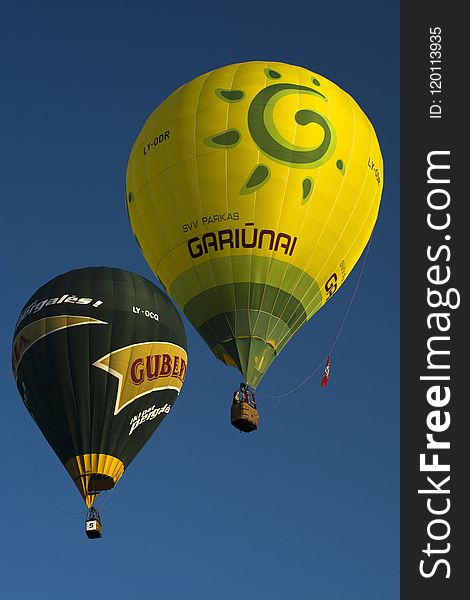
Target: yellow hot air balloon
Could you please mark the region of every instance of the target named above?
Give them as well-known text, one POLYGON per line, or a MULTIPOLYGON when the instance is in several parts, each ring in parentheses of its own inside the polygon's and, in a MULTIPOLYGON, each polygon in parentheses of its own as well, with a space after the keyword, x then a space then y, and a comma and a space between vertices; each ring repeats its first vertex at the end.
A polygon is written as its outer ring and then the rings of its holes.
POLYGON ((383 164, 377 137, 366 115, 348 94, 323 76, 300 67, 282 63, 258 61, 230 65, 208 72, 176 90, 149 116, 132 149, 127 170, 126 199, 131 226, 142 251, 152 270, 215 354, 225 364, 238 367, 251 387, 255 388, 279 352, 299 328, 327 302, 346 279, 367 244, 377 218, 383 182, 383 164))

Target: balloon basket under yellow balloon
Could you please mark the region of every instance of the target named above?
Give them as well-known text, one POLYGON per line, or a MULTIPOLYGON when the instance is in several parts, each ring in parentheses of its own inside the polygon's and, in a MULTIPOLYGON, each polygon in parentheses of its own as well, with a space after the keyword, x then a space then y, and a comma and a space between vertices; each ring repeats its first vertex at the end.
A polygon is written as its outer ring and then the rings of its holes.
POLYGON ((239 401, 241 402, 234 403, 231 408, 231 424, 236 428, 243 432, 251 432, 257 430, 258 426, 259 418, 258 410, 252 406, 247 402, 239 401))

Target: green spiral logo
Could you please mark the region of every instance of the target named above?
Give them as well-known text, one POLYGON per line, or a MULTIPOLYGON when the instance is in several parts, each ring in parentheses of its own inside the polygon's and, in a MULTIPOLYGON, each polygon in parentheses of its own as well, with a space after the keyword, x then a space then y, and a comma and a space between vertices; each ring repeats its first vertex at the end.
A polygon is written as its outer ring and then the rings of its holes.
MULTIPOLYGON (((310 169, 318 167, 330 159, 336 149, 336 136, 335 129, 326 116, 311 108, 298 110, 293 117, 297 125, 304 126, 315 124, 323 130, 322 140, 317 146, 311 147, 297 146, 284 138, 276 125, 274 116, 276 107, 279 101, 286 96, 294 94, 308 95, 315 99, 327 103, 329 99, 321 91, 302 85, 278 82, 267 86, 258 92, 248 107, 247 119, 248 129, 252 139, 261 152, 272 161, 291 167, 310 169)), ((272 175, 269 164, 260 163, 254 167, 239 191, 242 196, 252 194, 266 184, 272 175)), ((240 131, 232 128, 221 131, 204 139, 205 144, 212 147, 228 149, 236 148, 243 138, 240 131)), ((217 88, 214 93, 222 101, 233 104, 245 101, 246 95, 245 90, 217 88)), ((303 179, 299 194, 302 206, 311 200, 314 188, 314 173, 308 173, 303 179)), ((267 67, 264 72, 267 79, 276 80, 282 79, 282 73, 267 67)), ((346 168, 342 160, 337 160, 336 167, 344 176, 346 168)), ((312 75, 311 81, 315 87, 321 87, 321 81, 312 75)))
POLYGON ((324 136, 322 141, 318 146, 309 148, 299 148, 282 137, 277 128, 274 119, 275 105, 284 97, 291 94, 307 94, 327 102, 326 97, 318 91, 305 86, 286 83, 280 83, 269 86, 258 93, 251 103, 248 112, 248 125, 250 133, 255 143, 263 153, 272 159, 291 166, 314 168, 326 162, 332 155, 336 146, 336 135, 332 125, 325 116, 312 109, 299 110, 294 117, 296 123, 302 126, 314 123, 320 126, 323 130, 324 136))

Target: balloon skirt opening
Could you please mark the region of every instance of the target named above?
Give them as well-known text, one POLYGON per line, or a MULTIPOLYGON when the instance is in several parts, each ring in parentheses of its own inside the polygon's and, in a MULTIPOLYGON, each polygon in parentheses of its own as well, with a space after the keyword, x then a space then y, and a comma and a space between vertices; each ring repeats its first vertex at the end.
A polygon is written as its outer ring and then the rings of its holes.
POLYGON ((104 454, 87 454, 76 456, 68 460, 65 465, 79 492, 89 508, 92 504, 97 494, 101 491, 112 489, 116 484, 124 472, 124 464, 116 457, 104 454))
POLYGON ((244 338, 233 338, 217 346, 213 350, 216 356, 229 366, 236 366, 243 375, 248 385, 254 388, 258 385, 276 356, 276 349, 263 339, 252 337, 244 338))

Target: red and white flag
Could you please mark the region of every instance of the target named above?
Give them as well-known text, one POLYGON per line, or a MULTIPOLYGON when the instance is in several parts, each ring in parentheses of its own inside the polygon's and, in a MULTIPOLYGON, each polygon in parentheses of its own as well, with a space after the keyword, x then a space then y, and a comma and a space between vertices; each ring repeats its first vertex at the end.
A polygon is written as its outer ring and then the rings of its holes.
POLYGON ((328 382, 330 371, 330 357, 328 356, 324 371, 322 378, 321 387, 324 388, 328 382))

